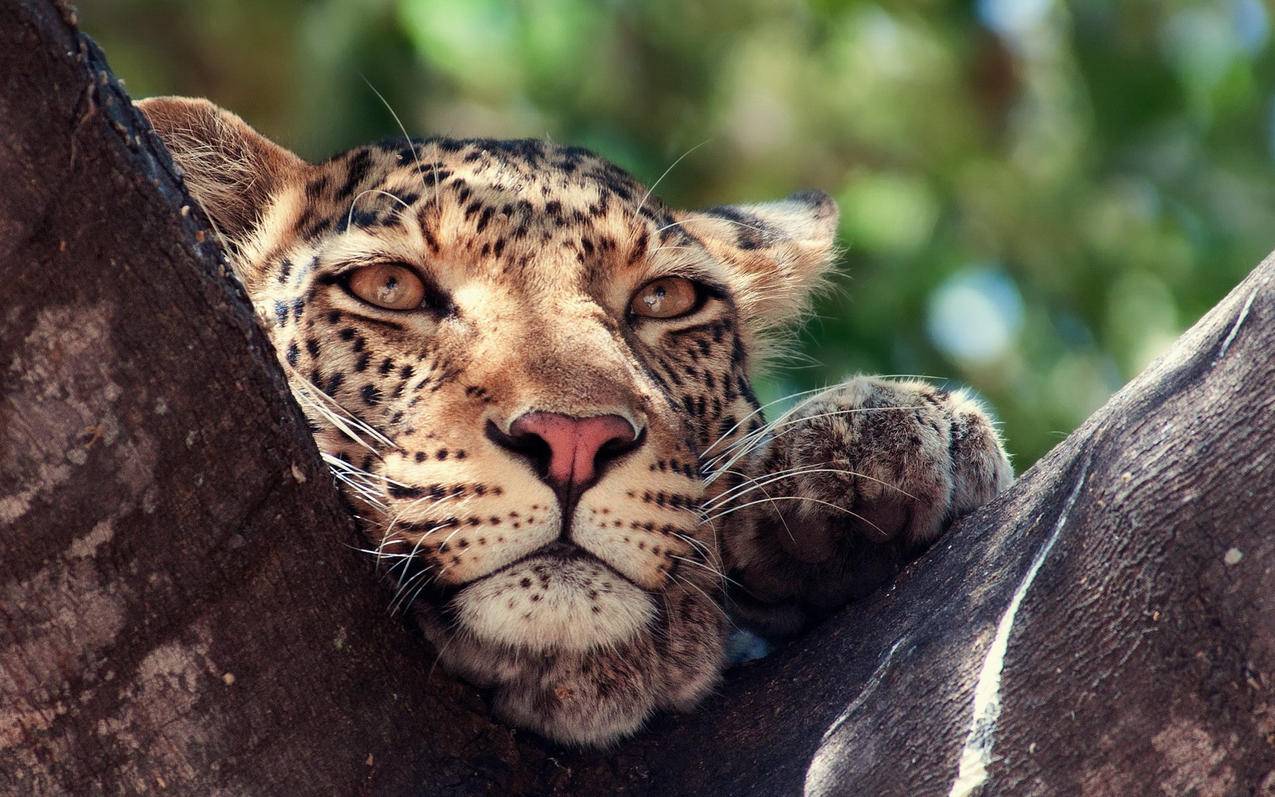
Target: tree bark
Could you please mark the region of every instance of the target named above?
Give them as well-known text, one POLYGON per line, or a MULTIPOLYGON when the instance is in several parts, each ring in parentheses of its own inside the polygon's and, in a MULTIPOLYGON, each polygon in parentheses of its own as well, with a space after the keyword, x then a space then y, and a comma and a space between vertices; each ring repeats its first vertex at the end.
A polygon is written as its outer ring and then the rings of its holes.
POLYGON ((185 194, 173 165, 65 7, 42 0, 8 0, 0 15, 0 503, 0 792, 661 794, 1275 794, 1275 260, 1268 259, 1162 357, 991 505, 968 517, 894 583, 766 659, 734 670, 718 694, 692 715, 660 717, 648 732, 605 753, 564 750, 491 721, 480 693, 438 672, 428 645, 388 605, 275 362, 201 214, 185 194))

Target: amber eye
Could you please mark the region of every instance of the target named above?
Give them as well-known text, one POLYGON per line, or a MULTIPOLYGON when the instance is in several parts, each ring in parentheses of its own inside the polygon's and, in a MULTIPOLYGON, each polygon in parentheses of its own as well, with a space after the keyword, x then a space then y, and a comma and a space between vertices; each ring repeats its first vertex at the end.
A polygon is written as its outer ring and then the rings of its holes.
POLYGON ((666 277, 651 281, 639 289, 632 298, 629 310, 633 315, 646 318, 667 319, 685 315, 695 309, 699 302, 699 291, 695 283, 690 280, 679 277, 666 277))
POLYGON ((426 293, 425 285, 419 276, 406 266, 395 264, 378 264, 359 268, 350 275, 346 284, 351 292, 365 302, 389 310, 413 310, 421 307, 426 293))

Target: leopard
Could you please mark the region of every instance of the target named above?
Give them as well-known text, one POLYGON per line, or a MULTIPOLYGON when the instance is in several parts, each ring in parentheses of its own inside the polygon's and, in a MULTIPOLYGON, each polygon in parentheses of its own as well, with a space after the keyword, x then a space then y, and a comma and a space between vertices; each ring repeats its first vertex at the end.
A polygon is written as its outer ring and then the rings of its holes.
POLYGON ((496 718, 565 746, 604 748, 638 732, 659 712, 688 712, 720 687, 733 628, 781 641, 887 583, 953 523, 1008 488, 1014 473, 996 424, 972 392, 910 379, 859 375, 803 396, 769 420, 751 382, 827 282, 838 257, 838 208, 826 193, 806 190, 774 201, 690 210, 671 208, 627 171, 585 149, 542 140, 393 136, 311 164, 207 99, 157 96, 137 103, 220 242, 276 354, 321 453, 400 607, 448 672, 483 689, 496 718))

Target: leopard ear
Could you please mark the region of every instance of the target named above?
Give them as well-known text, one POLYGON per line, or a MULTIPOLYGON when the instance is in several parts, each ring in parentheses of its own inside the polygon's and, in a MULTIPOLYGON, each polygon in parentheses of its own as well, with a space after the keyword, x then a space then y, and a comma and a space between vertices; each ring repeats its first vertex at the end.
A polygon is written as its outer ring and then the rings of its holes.
POLYGON ((728 267, 737 304, 746 321, 755 329, 763 330, 792 321, 806 309, 812 296, 835 257, 838 214, 836 203, 824 192, 806 190, 769 203, 717 207, 683 214, 679 219, 681 227, 696 238, 728 267))
POLYGON ((252 230, 260 220, 272 196, 290 181, 298 178, 307 165, 300 158, 255 131, 239 117, 204 99, 177 97, 158 97, 141 100, 137 105, 165 144, 174 160, 183 172, 187 189, 203 209, 224 241, 232 247, 252 230))

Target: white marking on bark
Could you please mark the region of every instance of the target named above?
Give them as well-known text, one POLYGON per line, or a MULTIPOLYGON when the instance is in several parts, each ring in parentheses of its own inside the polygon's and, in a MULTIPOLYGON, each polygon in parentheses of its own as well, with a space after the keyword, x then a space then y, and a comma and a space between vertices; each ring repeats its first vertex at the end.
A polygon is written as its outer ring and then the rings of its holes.
POLYGON ((999 622, 996 633, 984 660, 975 688, 971 723, 959 762, 958 774, 949 793, 950 797, 969 797, 986 782, 996 727, 1001 707, 1000 696, 1001 677, 1010 637, 1017 612, 1042 566, 1062 532, 1069 514, 1087 478, 1090 461, 1087 457, 1077 483, 1069 495, 1050 535, 1037 553, 999 622))
POLYGON ((838 730, 856 710, 862 706, 879 685, 896 652, 904 641, 901 637, 891 647, 884 658, 871 675, 868 681, 851 703, 843 710, 829 728, 824 733, 822 739, 826 740, 838 730))
POLYGON ((1237 318, 1227 336, 1221 345, 1218 353, 1214 360, 1215 363, 1221 359, 1227 352, 1230 346, 1236 337, 1241 326, 1246 319, 1258 291, 1256 287, 1250 293, 1237 318))
POLYGON ((838 716, 823 734, 819 747, 808 766, 803 788, 803 794, 810 797, 839 792, 837 764, 845 759, 842 747, 846 742, 833 739, 835 735, 878 688, 895 655, 906 639, 902 638, 896 640, 855 697, 838 716))

